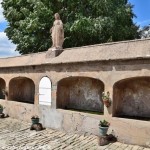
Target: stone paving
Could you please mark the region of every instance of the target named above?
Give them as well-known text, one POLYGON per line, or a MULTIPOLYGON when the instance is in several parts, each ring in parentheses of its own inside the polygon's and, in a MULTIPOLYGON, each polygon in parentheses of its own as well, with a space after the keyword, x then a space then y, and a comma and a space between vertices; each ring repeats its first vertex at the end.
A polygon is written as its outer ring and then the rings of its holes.
POLYGON ((109 144, 110 145, 104 146, 98 146, 97 137, 93 135, 89 135, 69 134, 63 132, 48 128, 42 131, 37 132, 35 131, 31 131, 29 130, 30 126, 30 124, 13 119, 9 118, 4 118, 6 119, 0 119, 0 150, 148 150, 148 148, 144 148, 144 147, 130 145, 124 144, 118 142, 109 144))

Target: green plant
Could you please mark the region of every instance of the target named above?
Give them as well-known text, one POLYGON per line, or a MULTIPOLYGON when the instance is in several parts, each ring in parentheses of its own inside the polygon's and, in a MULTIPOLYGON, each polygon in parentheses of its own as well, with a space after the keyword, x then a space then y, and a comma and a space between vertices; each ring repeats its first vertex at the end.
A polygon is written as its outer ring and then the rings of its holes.
POLYGON ((37 115, 35 115, 30 118, 32 119, 39 119, 39 116, 37 115))
POLYGON ((109 91, 107 91, 106 95, 104 91, 102 94, 102 100, 105 101, 110 100, 110 95, 109 91))
POLYGON ((110 123, 109 122, 105 120, 101 120, 99 123, 99 126, 104 127, 109 127, 110 125, 110 123))

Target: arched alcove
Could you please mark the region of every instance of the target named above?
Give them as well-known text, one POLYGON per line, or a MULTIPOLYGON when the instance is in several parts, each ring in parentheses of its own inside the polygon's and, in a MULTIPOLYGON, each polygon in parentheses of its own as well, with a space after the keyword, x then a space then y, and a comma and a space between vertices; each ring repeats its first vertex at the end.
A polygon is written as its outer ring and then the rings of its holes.
POLYGON ((97 79, 86 77, 68 77, 70 78, 66 78, 59 81, 57 87, 57 108, 65 109, 69 109, 85 111, 91 111, 96 112, 103 113, 104 109, 103 103, 101 97, 102 97, 102 93, 104 90, 104 86, 103 82, 97 79))
POLYGON ((137 119, 145 119, 150 118, 150 77, 138 77, 134 78, 131 78, 119 81, 114 85, 113 100, 113 116, 120 117, 130 118, 137 119))
POLYGON ((3 90, 5 90, 6 86, 5 80, 1 78, 0 79, 0 99, 5 99, 5 93, 4 95, 3 90))
POLYGON ((44 77, 40 80, 39 87, 39 104, 44 105, 51 105, 51 82, 49 78, 48 77, 44 77))
POLYGON ((11 80, 9 84, 9 99, 15 101, 21 102, 34 104, 35 87, 34 83, 31 79, 24 77, 18 77, 11 79, 11 80))

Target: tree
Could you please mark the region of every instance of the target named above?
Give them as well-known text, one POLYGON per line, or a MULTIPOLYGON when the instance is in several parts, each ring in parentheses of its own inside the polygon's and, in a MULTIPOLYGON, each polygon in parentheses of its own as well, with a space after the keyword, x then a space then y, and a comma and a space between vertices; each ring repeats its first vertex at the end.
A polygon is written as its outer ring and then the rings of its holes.
POLYGON ((5 31, 9 39, 11 39, 17 46, 16 50, 23 54, 34 52, 44 51, 48 49, 51 45, 51 41, 50 37, 49 30, 54 20, 53 14, 57 12, 60 13, 61 18, 64 24, 65 36, 64 48, 80 46, 114 41, 129 40, 134 39, 138 36, 137 32, 138 28, 133 22, 134 15, 132 11, 133 6, 127 2, 129 0, 3 0, 2 5, 4 9, 4 15, 8 22, 8 26, 5 31))
POLYGON ((150 25, 146 26, 143 27, 143 28, 139 30, 140 38, 142 39, 146 38, 150 38, 150 25))

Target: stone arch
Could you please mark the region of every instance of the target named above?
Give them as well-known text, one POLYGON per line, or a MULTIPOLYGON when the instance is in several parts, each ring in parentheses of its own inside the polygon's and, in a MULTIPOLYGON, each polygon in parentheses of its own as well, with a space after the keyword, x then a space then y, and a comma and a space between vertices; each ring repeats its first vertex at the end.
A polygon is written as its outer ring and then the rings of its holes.
POLYGON ((42 77, 39 83, 39 104, 44 105, 51 105, 51 79, 50 81, 49 77, 45 76, 43 77, 42 77))
POLYGON ((11 79, 9 83, 9 100, 21 102, 34 104, 35 89, 35 85, 33 81, 34 80, 29 79, 31 78, 23 77, 16 77, 12 79, 11 79))
POLYGON ((65 78, 59 81, 57 87, 57 108, 66 109, 72 109, 84 111, 92 111, 99 112, 103 113, 104 109, 104 106, 101 97, 102 97, 102 93, 104 90, 104 86, 103 82, 97 79, 92 78, 88 77, 81 77, 77 76, 75 77, 71 77, 65 78))
POLYGON ((118 117, 132 118, 139 119, 143 119, 150 118, 149 113, 150 115, 150 77, 131 77, 133 78, 129 78, 121 80, 115 83, 113 87, 113 116, 118 117))
POLYGON ((0 99, 5 99, 5 93, 4 95, 3 90, 6 90, 6 83, 4 79, 0 78, 0 99))

